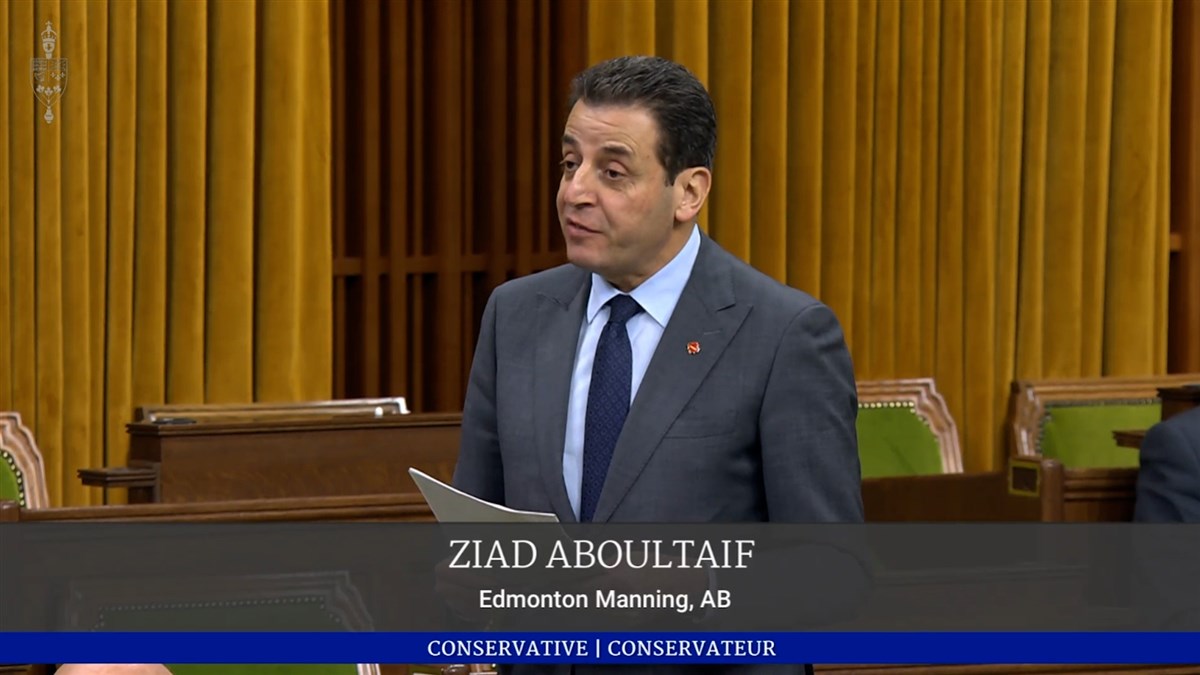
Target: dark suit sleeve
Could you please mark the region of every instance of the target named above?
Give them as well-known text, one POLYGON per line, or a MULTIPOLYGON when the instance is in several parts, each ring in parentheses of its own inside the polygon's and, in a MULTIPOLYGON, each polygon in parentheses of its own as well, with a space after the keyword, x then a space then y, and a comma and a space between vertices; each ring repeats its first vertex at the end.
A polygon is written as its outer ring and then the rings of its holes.
POLYGON ((864 520, 861 492, 861 477, 856 434, 857 396, 852 362, 838 321, 830 309, 818 303, 801 311, 786 329, 774 359, 761 410, 760 429, 764 478, 769 519, 778 522, 860 522, 864 520))
POLYGON ((460 450, 453 481, 454 486, 481 499, 500 504, 504 504, 504 481, 498 435, 496 400, 496 330, 497 298, 494 292, 487 304, 482 318, 480 334, 474 355, 462 417, 460 450))
POLYGON ((1184 425, 1168 421, 1154 426, 1148 431, 1140 450, 1134 520, 1140 522, 1200 522, 1200 451, 1197 447, 1200 439, 1189 439, 1183 431, 1184 425))

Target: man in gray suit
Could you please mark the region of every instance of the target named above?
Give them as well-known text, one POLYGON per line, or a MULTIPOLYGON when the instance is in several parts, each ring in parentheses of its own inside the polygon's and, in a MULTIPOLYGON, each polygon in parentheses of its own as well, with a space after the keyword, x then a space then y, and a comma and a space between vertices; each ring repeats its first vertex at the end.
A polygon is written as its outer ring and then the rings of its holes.
POLYGON ((705 87, 681 66, 655 57, 625 57, 594 66, 575 79, 562 145, 562 176, 556 203, 570 263, 498 287, 486 306, 464 406, 461 448, 454 485, 480 498, 514 508, 552 512, 565 522, 860 522, 863 518, 855 422, 857 405, 853 367, 834 313, 807 294, 774 281, 726 252, 701 232, 694 222, 709 193, 716 140, 715 111, 705 87))
MULTIPOLYGON (((461 449, 453 484, 476 497, 517 509, 552 512, 563 522, 859 522, 863 520, 856 432, 857 397, 852 364, 838 321, 830 310, 809 295, 776 282, 735 258, 702 233, 695 221, 710 191, 717 129, 713 104, 702 84, 683 67, 656 57, 624 57, 596 65, 575 78, 562 143, 562 175, 556 203, 570 264, 506 283, 495 290, 485 309, 463 413, 461 449)), ((802 672, 803 666, 776 667, 771 672, 802 672)))
POLYGON ((1164 523, 1200 523, 1200 407, 1176 415, 1152 427, 1143 441, 1140 451, 1134 521, 1164 523))

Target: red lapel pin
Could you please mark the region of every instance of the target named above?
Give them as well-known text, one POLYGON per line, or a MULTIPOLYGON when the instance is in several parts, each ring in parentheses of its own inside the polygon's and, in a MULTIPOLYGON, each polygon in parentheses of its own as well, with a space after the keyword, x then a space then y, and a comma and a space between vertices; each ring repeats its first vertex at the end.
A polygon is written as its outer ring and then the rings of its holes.
POLYGON ((687 344, 687 353, 690 355, 694 355, 699 353, 701 349, 699 341, 692 341, 687 344))

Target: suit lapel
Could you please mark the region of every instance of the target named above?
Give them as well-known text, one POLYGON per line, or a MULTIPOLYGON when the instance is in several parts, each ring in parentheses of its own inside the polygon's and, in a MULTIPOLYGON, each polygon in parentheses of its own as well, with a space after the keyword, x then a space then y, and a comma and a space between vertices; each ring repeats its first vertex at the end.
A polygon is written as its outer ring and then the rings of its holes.
POLYGON ((535 427, 534 431, 541 472, 547 493, 559 519, 568 522, 576 521, 563 480, 563 451, 571 382, 577 346, 589 290, 588 275, 580 270, 577 282, 538 296, 537 321, 537 342, 535 351, 533 416, 535 427))
POLYGON ((740 327, 751 307, 735 303, 729 261, 723 258, 713 242, 705 236, 691 276, 682 294, 644 376, 619 438, 594 517, 594 522, 606 522, 629 491, 668 429, 680 414, 740 327), (697 354, 688 354, 687 344, 698 341, 702 347, 697 354))

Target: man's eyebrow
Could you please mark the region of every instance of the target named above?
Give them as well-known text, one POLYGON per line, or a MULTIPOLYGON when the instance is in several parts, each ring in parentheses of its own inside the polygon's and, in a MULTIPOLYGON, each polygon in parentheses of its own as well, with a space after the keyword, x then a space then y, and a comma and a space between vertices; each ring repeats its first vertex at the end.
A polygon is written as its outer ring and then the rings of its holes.
MULTIPOLYGON (((631 148, 624 144, 616 142, 604 143, 600 148, 600 152, 604 154, 625 158, 634 158, 634 153, 631 148)), ((562 135, 562 145, 574 148, 579 147, 579 141, 569 134, 562 135)))
POLYGON ((601 151, 604 153, 620 157, 629 158, 633 158, 635 153, 626 145, 618 143, 607 143, 601 146, 601 151))

